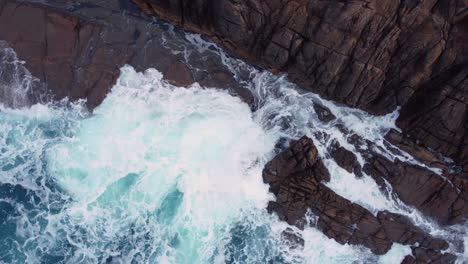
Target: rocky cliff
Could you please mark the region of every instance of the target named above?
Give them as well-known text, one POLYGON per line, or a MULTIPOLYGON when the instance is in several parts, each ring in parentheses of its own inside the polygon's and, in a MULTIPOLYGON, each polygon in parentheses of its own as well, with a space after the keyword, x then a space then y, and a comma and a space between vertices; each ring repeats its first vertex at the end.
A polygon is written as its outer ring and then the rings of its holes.
POLYGON ((221 45, 235 55, 276 72, 285 72, 291 80, 306 89, 333 100, 377 114, 385 114, 401 106, 401 114, 397 123, 407 134, 423 145, 454 159, 466 173, 468 169, 468 25, 468 5, 466 1, 448 0, 399 1, 395 0, 345 1, 297 0, 273 0, 269 1, 249 0, 234 1, 230 0, 211 1, 207 0, 132 0, 145 12, 165 19, 185 29, 202 33, 221 45))
MULTIPOLYGON (((393 130, 387 136, 387 141, 412 155, 423 164, 441 169, 442 173, 438 175, 424 167, 386 158, 371 151, 375 146, 361 138, 350 138, 350 144, 364 146, 365 165, 362 169, 353 153, 340 146, 334 146, 329 152, 339 166, 359 176, 366 172, 384 189, 388 183, 403 202, 416 208, 443 226, 464 222, 468 215, 468 77, 468 5, 466 1, 406 1, 386 0, 382 1, 256 0, 133 0, 145 13, 165 19, 185 29, 202 33, 223 46, 234 55, 271 70, 288 74, 289 79, 306 89, 333 100, 377 114, 385 114, 401 106, 401 113, 397 123, 403 130, 403 135, 393 130), (447 163, 443 156, 451 157, 455 163, 447 163)), ((253 99, 216 60, 199 60, 191 65, 206 71, 197 71, 185 63, 182 55, 173 54, 156 40, 163 36, 157 28, 147 26, 153 21, 141 16, 138 10, 129 11, 115 1, 105 2, 106 8, 95 8, 85 1, 75 1, 75 6, 59 8, 38 4, 0 0, 0 40, 6 40, 33 75, 39 79, 56 99, 67 97, 71 99, 86 98, 91 109, 102 101, 117 77, 121 66, 128 62, 140 70, 153 66, 163 72, 167 80, 179 86, 186 86, 196 81, 203 85, 230 88, 249 102, 253 99)), ((318 218, 315 226, 340 243, 364 245, 377 254, 384 254, 395 243, 411 245, 413 255, 406 258, 403 263, 439 262, 452 263, 455 257, 445 252, 448 242, 434 237, 414 225, 404 216, 383 211, 376 214, 338 195, 325 185, 330 177, 311 139, 304 137, 277 156, 265 167, 263 178, 276 196, 276 201, 270 203, 268 209, 290 224, 304 227, 304 214, 310 209, 318 218)), ((318 118, 330 121, 336 118, 331 114, 324 114, 318 118)), ((59 7, 61 1, 48 1, 59 7)))

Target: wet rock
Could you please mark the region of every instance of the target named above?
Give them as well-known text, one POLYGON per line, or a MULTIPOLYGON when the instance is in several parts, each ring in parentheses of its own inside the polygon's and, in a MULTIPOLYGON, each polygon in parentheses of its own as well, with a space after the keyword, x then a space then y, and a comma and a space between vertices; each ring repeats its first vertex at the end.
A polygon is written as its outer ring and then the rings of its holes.
POLYGON ((393 1, 346 2, 313 0, 309 1, 277 0, 273 4, 256 0, 250 1, 234 1, 224 0, 213 2, 205 0, 200 1, 158 0, 132 0, 146 13, 158 16, 186 29, 204 33, 236 54, 247 58, 272 69, 278 69, 288 73, 291 79, 302 84, 305 88, 346 104, 384 114, 399 105, 404 105, 416 90, 435 76, 439 76, 448 67, 466 62, 467 56, 463 51, 468 45, 462 41, 466 39, 466 15, 463 11, 467 4, 458 4, 454 1, 406 2, 399 4, 393 1))
POLYGON ((418 247, 412 247, 412 255, 407 255, 401 263, 402 264, 409 264, 432 263, 445 263, 449 264, 457 262, 456 261, 456 256, 453 255, 448 253, 441 253, 430 249, 426 249, 418 247))
POLYGON ((218 67, 207 69, 205 71, 206 76, 200 79, 199 83, 203 86, 206 87, 221 88, 219 84, 223 84, 230 91, 234 94, 238 96, 246 103, 253 108, 254 106, 254 98, 251 92, 247 88, 243 87, 236 81, 231 73, 227 71, 223 70, 218 67))
POLYGON ((431 217, 440 224, 447 225, 462 223, 468 219, 467 189, 468 185, 468 177, 452 162, 447 161, 441 154, 422 146, 418 145, 408 138, 393 129, 386 134, 386 149, 401 157, 403 156, 403 151, 407 152, 420 162, 420 165, 416 165, 415 161, 397 158, 392 161, 378 153, 386 152, 375 144, 354 134, 348 137, 348 142, 355 146, 365 160, 363 171, 372 177, 385 193, 389 184, 392 189, 392 194, 397 196, 403 202, 417 208, 423 213, 431 217))
POLYGON ((363 168, 364 172, 372 176, 379 185, 385 188, 387 182, 391 185, 394 193, 405 203, 417 208, 443 225, 447 225, 460 223, 466 220, 468 216, 468 197, 467 192, 468 188, 468 180, 456 174, 445 174, 439 175, 423 167, 406 163, 398 159, 391 161, 378 155, 374 155, 363 168))
POLYGON ((186 87, 189 86, 194 83, 194 80, 191 72, 187 65, 182 62, 177 60, 178 61, 174 61, 164 73, 164 78, 170 83, 176 86, 182 87, 186 87))
POLYGON ((330 109, 325 106, 315 103, 314 102, 313 106, 318 118, 322 121, 325 122, 329 122, 336 119, 336 117, 330 110, 330 109))
POLYGON ((332 145, 330 150, 329 151, 331 155, 335 161, 339 166, 343 168, 350 173, 354 173, 356 176, 360 177, 364 174, 362 174, 361 166, 358 161, 356 155, 352 152, 341 146, 336 141, 336 143, 332 145))
POLYGON ((389 0, 351 1, 288 0, 266 1, 240 1, 222 0, 218 1, 162 0, 133 0, 145 13, 163 18, 185 29, 205 34, 232 53, 275 72, 287 72, 289 79, 306 89, 333 100, 377 114, 388 113, 402 105, 398 125, 416 141, 453 159, 466 170, 468 162, 466 153, 468 138, 467 111, 468 23, 467 2, 454 0, 442 1, 395 1, 389 0))
POLYGON ((114 61, 109 61, 107 55, 97 48, 95 40, 102 30, 101 26, 90 23, 86 23, 75 17, 66 16, 48 9, 26 4, 17 4, 12 2, 0 1, 0 39, 6 40, 18 54, 21 59, 26 61, 26 66, 31 73, 46 83, 49 90, 58 99, 68 96, 73 99, 80 98, 87 98, 90 105, 94 106, 102 100, 107 90, 114 82, 118 73, 118 67, 111 63, 123 64, 124 55, 110 54, 114 61), (95 56, 87 55, 92 49, 95 56), (90 46, 96 49, 87 48, 90 46))
POLYGON ((304 239, 291 228, 286 228, 281 234, 282 239, 287 241, 289 244, 291 249, 295 249, 299 247, 303 247, 305 242, 304 243, 304 239))
MULTIPOLYGON (((433 79, 419 90, 414 95, 402 109, 396 124, 403 129, 405 134, 409 136, 415 141, 440 153, 451 158, 463 168, 463 172, 468 178, 468 156, 466 155, 468 147, 467 143, 468 133, 468 64, 449 67, 443 75, 433 79)), ((468 26, 465 31, 468 36, 468 26)))
POLYGON ((321 181, 330 181, 330 176, 328 171, 324 165, 319 159, 318 152, 311 139, 304 137, 299 140, 291 144, 290 147, 274 158, 274 159, 267 163, 263 172, 263 178, 270 186, 270 190, 276 195, 284 182, 289 182, 292 178, 297 179, 304 179, 304 181, 315 181, 312 183, 317 183, 321 181), (291 177, 292 174, 295 177, 291 177))
MULTIPOLYGON (((220 72, 228 70, 219 60, 210 59, 210 54, 201 55, 193 52, 194 56, 187 58, 181 53, 175 55, 174 50, 184 46, 179 36, 169 34, 165 25, 143 17, 130 1, 101 1, 90 4, 87 0, 67 1, 13 1, 0 0, 0 40, 5 40, 17 54, 19 59, 25 61, 25 66, 47 89, 52 97, 57 100, 67 97, 73 101, 79 99, 87 99, 88 108, 92 109, 101 103, 119 76, 120 68, 125 64, 130 64, 140 72, 150 68, 155 68, 163 73, 176 85, 184 86, 205 80, 207 77, 194 74, 185 64, 189 63, 196 68, 206 69, 210 72, 220 72), (203 60, 195 60, 191 57, 203 57, 203 60), (161 41, 162 37, 166 40, 166 44, 161 41)), ((212 87, 223 89, 231 89, 234 85, 212 77, 212 87)), ((247 89, 233 89, 233 95, 242 92, 243 98, 253 98, 247 89)), ((42 101, 43 90, 35 92, 36 101, 42 101)))
POLYGON ((280 219, 302 228, 306 225, 305 215, 309 210, 317 219, 312 224, 318 228, 327 236, 343 244, 363 245, 369 248, 376 254, 385 254, 395 242, 407 245, 413 245, 418 244, 418 248, 431 250, 439 256, 442 250, 448 249, 448 243, 440 239, 434 238, 412 224, 406 217, 384 211, 379 213, 375 216, 364 208, 336 194, 323 183, 329 180, 329 176, 327 170, 319 158, 318 153, 311 139, 305 137, 291 143, 290 147, 278 155, 266 165, 263 174, 264 181, 270 185, 270 190, 276 195, 276 200, 269 203, 268 208, 269 212, 277 214, 280 219))
POLYGON ((393 129, 386 134, 385 139, 392 144, 403 150, 419 161, 427 165, 427 166, 434 167, 447 170, 447 164, 442 158, 432 151, 431 151, 425 147, 416 144, 414 141, 393 129))

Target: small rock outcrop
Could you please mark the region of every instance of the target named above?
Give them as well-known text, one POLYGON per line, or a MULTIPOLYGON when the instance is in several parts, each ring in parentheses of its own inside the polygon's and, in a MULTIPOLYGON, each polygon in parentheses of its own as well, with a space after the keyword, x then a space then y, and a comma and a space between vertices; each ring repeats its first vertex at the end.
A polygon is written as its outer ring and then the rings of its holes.
POLYGON ((343 168, 350 173, 354 173, 357 177, 359 177, 363 176, 361 166, 358 161, 356 156, 354 153, 339 145, 339 143, 334 143, 336 144, 332 144, 331 149, 329 150, 332 157, 339 166, 343 168))

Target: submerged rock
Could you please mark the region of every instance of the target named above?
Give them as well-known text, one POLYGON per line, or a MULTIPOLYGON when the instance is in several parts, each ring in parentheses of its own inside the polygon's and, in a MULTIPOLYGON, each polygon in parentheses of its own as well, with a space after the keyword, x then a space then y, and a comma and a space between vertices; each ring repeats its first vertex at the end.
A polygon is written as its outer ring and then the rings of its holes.
POLYGON ((336 116, 332 113, 330 109, 325 106, 315 103, 314 102, 313 107, 314 109, 317 114, 318 119, 324 122, 330 122, 336 119, 336 116))
POLYGON ((300 234, 295 233, 293 229, 288 227, 288 228, 285 229, 281 234, 282 239, 285 240, 289 243, 291 249, 295 249, 299 247, 303 247, 305 243, 304 239, 299 235, 300 234))
MULTIPOLYGON (((376 254, 384 254, 389 251, 393 243, 399 243, 405 245, 414 245, 414 250, 435 253, 423 255, 435 260, 442 258, 453 260, 453 255, 441 253, 449 246, 447 242, 427 234, 422 230, 415 226, 404 216, 384 211, 380 212, 375 216, 366 209, 334 193, 331 189, 323 184, 330 179, 326 168, 320 159, 317 151, 311 139, 305 137, 291 143, 290 147, 271 160, 265 167, 263 174, 264 181, 270 185, 270 190, 276 195, 276 200, 269 203, 268 208, 269 212, 276 213, 280 219, 302 228, 307 224, 305 216, 309 210, 318 219, 312 224, 317 227, 327 236, 343 244, 364 245, 370 249, 376 254)), ((426 260, 422 257, 416 256, 416 260, 426 260)))

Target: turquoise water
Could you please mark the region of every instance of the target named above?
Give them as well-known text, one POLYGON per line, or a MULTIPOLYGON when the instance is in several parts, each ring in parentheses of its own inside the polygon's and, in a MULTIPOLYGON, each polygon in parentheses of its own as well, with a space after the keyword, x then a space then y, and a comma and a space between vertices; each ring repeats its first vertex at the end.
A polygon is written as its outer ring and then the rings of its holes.
MULTIPOLYGON (((163 81, 160 73, 153 69, 139 74, 131 66, 125 66, 117 83, 105 100, 92 114, 87 112, 82 102, 71 104, 67 102, 33 106, 14 110, 2 106, 0 113, 0 229, 3 237, 0 241, 0 260, 8 263, 254 263, 360 263, 370 260, 378 261, 367 249, 340 245, 311 227, 302 231, 295 229, 306 241, 305 246, 291 248, 289 242, 282 239, 281 234, 288 226, 265 211, 267 202, 273 198, 261 178, 262 167, 275 154, 275 145, 281 136, 277 127, 268 127, 238 98, 216 89, 204 89, 196 85, 188 89, 174 87, 163 81)), ((407 248, 397 246, 379 261, 390 264, 408 253, 407 248)))

